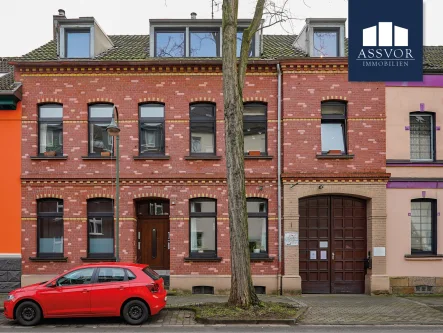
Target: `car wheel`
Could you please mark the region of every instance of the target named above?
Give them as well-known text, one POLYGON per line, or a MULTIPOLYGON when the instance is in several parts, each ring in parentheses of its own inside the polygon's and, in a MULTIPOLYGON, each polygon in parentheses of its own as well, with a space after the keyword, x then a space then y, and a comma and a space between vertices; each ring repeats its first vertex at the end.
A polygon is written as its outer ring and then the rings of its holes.
POLYGON ((132 300, 125 304, 125 305, 123 309, 123 317, 126 322, 131 325, 139 325, 143 323, 148 319, 149 315, 149 311, 145 303, 139 300, 132 300))
POLYGON ((31 301, 26 301, 18 305, 15 313, 16 319, 19 323, 20 324, 24 326, 33 326, 39 323, 42 317, 41 309, 40 308, 37 304, 31 301))

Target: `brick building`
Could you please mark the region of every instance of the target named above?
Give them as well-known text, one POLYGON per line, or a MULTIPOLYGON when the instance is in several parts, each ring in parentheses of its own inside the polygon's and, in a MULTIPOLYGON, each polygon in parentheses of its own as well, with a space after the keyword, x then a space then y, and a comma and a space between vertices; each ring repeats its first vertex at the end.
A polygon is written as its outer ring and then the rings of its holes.
MULTIPOLYGON (((177 60, 153 57, 149 54, 149 36, 105 36, 93 18, 68 19, 60 15, 53 17, 58 26, 55 32, 56 39, 16 61, 17 77, 25 86, 23 98, 22 181, 22 226, 23 284, 43 280, 73 266, 92 261, 115 260, 114 245, 113 206, 116 172, 112 141, 104 130, 111 120, 113 106, 118 107, 120 132, 120 260, 149 263, 162 274, 170 276, 171 288, 191 289, 196 286, 211 286, 218 290, 230 288, 229 226, 228 222, 221 63, 220 59, 201 60, 183 57, 177 60), (84 33, 88 42, 86 54, 71 54, 71 32, 74 36, 72 43, 81 43, 84 33), (109 50, 96 52, 104 44, 109 50), (71 30, 73 25, 82 26, 80 30, 71 30)), ((251 216, 250 231, 253 274, 255 283, 271 291, 276 289, 279 270, 277 255, 277 61, 255 58, 248 69, 244 97, 249 116, 244 118, 247 129, 246 152, 247 193, 251 216)), ((218 30, 222 20, 179 20, 177 26, 216 24, 218 30)), ((160 36, 166 21, 151 21, 151 28, 158 26, 160 36)), ((281 37, 265 36, 265 41, 271 42, 281 37)), ((72 44, 75 51, 81 53, 81 44, 72 44)), ((257 53, 261 36, 257 34, 257 53)), ((250 23, 244 19, 239 25, 250 23)))
MULTIPOLYGON (((22 284, 45 280, 64 270, 85 262, 115 260, 114 200, 115 196, 115 167, 114 142, 105 131, 117 107, 120 132, 120 260, 147 263, 169 278, 170 288, 192 290, 196 292, 221 292, 230 287, 230 263, 221 64, 221 20, 150 20, 150 36, 107 36, 93 18, 67 19, 62 10, 54 19, 54 39, 16 61, 16 78, 23 83, 22 156, 22 284)), ((386 259, 386 186, 389 176, 386 170, 385 85, 380 83, 348 83, 344 19, 308 19, 299 36, 264 35, 258 30, 252 43, 244 93, 245 163, 251 262, 254 284, 259 292, 352 293, 388 292, 390 287, 386 259)), ((239 20, 238 39, 250 21, 239 20)))

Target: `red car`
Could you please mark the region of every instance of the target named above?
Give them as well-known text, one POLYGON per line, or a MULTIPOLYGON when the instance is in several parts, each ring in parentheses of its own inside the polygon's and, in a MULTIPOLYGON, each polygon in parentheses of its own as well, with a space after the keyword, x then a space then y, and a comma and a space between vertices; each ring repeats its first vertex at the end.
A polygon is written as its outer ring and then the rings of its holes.
POLYGON ((129 263, 100 263, 98 264, 84 265, 71 270, 47 282, 35 284, 14 290, 8 296, 4 304, 4 314, 6 318, 17 320, 21 325, 30 326, 35 325, 43 318, 78 317, 101 317, 122 316, 128 324, 138 325, 146 321, 150 315, 155 315, 165 307, 167 298, 162 279, 158 274, 146 265, 129 263))

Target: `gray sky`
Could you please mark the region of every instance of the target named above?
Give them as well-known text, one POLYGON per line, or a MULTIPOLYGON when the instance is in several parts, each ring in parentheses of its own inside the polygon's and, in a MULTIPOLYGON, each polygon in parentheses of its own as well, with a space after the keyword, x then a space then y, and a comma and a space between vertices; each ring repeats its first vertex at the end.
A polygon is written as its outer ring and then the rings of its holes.
MULTIPOLYGON (((48 42, 52 37, 52 15, 57 14, 59 8, 64 9, 68 18, 75 18, 81 16, 93 16, 108 35, 129 34, 149 34, 149 18, 189 18, 192 11, 197 12, 199 18, 211 18, 211 0, 30 0, 10 1, 0 0, 6 2, 1 5, 2 13, 0 21, 0 56, 20 56, 48 42)), ((308 17, 347 17, 347 8, 348 4, 346 0, 288 0, 292 15, 301 19, 292 21, 283 27, 277 25, 267 29, 266 34, 277 34, 298 33, 304 25, 304 19, 308 17)), ((443 0, 425 0, 425 32, 424 41, 425 45, 443 45, 443 24, 442 20, 443 6, 443 0)), ((240 0, 239 17, 244 18, 251 18, 256 0, 240 0)), ((215 13, 215 18, 221 18, 221 5, 220 10, 215 13)), ((279 4, 284 0, 273 0, 279 4)), ((215 0, 221 4, 223 0, 215 0)))

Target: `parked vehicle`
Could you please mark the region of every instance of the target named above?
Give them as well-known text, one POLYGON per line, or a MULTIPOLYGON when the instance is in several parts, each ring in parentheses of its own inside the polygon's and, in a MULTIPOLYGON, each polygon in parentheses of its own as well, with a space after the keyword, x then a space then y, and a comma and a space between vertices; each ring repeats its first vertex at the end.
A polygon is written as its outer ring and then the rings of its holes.
POLYGON ((42 318, 81 317, 102 317, 121 316, 129 324, 138 325, 146 321, 150 315, 155 315, 165 307, 167 298, 163 280, 157 273, 146 265, 129 263, 99 263, 77 267, 49 281, 35 284, 14 290, 8 296, 4 303, 4 314, 6 318, 17 320, 21 325, 30 326, 38 324, 42 318))

